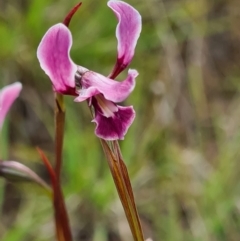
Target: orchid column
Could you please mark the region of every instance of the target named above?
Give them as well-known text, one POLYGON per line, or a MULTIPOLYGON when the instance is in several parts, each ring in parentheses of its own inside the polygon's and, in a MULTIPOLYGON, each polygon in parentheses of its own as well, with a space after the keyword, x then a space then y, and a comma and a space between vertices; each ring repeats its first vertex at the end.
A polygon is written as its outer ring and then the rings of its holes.
POLYGON ((93 117, 92 122, 96 123, 95 133, 100 139, 103 148, 119 195, 122 203, 133 235, 135 240, 143 240, 143 237, 132 190, 126 166, 123 161, 122 155, 118 144, 118 140, 123 140, 135 117, 135 112, 132 106, 124 107, 116 104, 125 100, 133 90, 135 86, 135 79, 139 73, 135 70, 129 69, 127 78, 121 82, 114 80, 121 72, 127 68, 133 58, 135 49, 141 30, 141 16, 138 11, 128 4, 124 2, 115 0, 110 0, 107 5, 112 9, 117 18, 118 22, 116 30, 116 35, 118 43, 117 52, 117 59, 111 74, 107 76, 100 74, 74 63, 70 56, 70 51, 72 44, 72 34, 66 25, 59 23, 51 27, 45 34, 40 43, 37 51, 37 55, 41 67, 49 77, 53 85, 53 90, 57 93, 65 95, 70 95, 75 97, 75 102, 81 102, 86 100, 90 108, 93 117))

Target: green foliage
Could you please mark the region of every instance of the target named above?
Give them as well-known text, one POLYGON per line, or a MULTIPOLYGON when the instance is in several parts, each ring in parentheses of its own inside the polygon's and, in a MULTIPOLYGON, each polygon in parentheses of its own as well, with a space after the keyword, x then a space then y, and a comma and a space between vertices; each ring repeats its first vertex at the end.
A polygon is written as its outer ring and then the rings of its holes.
MULTIPOLYGON (((132 179, 136 199, 146 236, 152 236, 153 240, 176 241, 223 241, 240 239, 240 184, 239 165, 240 151, 239 99, 240 81, 239 16, 228 10, 237 8, 239 2, 215 1, 168 1, 154 0, 144 1, 128 0, 132 5, 139 10, 143 18, 143 30, 136 49, 136 54, 130 68, 135 68, 140 72, 135 90, 123 105, 133 105, 137 113, 136 119, 125 139, 121 144, 123 154, 132 179)), ((43 178, 49 179, 35 149, 39 145, 51 160, 53 156, 53 99, 50 82, 41 69, 36 58, 36 49, 45 31, 52 25, 63 20, 64 16, 76 2, 72 0, 68 1, 38 0, 24 1, 0 1, 0 61, 1 85, 19 80, 24 86, 20 99, 14 104, 8 123, 9 131, 9 159, 18 160, 36 169, 43 178)), ((122 240, 128 240, 129 230, 125 228, 126 220, 121 209, 112 179, 98 140, 94 135, 94 124, 90 122, 91 116, 86 104, 73 102, 72 98, 66 97, 66 131, 64 149, 63 186, 75 240, 87 240, 108 241, 107 237, 110 232, 120 233, 122 240)), ((97 1, 87 0, 73 18, 70 27, 73 34, 73 47, 70 54, 76 63, 106 75, 112 70, 116 56, 115 19, 113 14, 106 6, 106 1, 97 1)), ((0 179, 0 201, 2 208, 0 219, 0 240, 7 241, 35 240, 40 241, 53 240, 54 228, 50 200, 38 189, 30 185, 17 185, 17 191, 9 192, 4 181, 0 179), (14 205, 16 197, 21 200, 19 205, 14 205)), ((118 79, 123 79, 126 75, 126 70, 118 79)))

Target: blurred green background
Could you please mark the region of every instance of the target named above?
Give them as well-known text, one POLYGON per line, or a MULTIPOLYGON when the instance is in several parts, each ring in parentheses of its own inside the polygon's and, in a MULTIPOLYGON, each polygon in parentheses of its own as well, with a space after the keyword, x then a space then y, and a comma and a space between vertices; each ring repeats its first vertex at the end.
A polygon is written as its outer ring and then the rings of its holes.
MULTIPOLYGON (((236 0, 126 0, 142 13, 143 29, 130 68, 136 68, 139 72, 136 89, 123 105, 134 105, 137 114, 136 119, 121 145, 123 154, 131 177, 137 205, 146 237, 152 237, 154 241, 240 241, 240 235, 240 27, 240 2, 236 0)), ((36 145, 44 150, 49 158, 53 160, 53 144, 54 130, 53 113, 54 103, 50 81, 40 68, 36 55, 37 46, 47 29, 54 24, 62 21, 66 14, 77 2, 72 0, 7 0, 0 0, 0 87, 18 80, 23 83, 23 91, 11 110, 4 128, 1 146, 1 157, 20 161, 33 169, 48 182, 48 175, 35 149, 36 145)), ((90 122, 91 118, 86 103, 74 103, 72 97, 66 97, 67 107, 64 151, 63 186, 75 241, 121 241, 132 240, 130 232, 99 142, 94 135, 94 124, 90 122)), ((31 184, 12 184, 0 178, 0 241, 46 241, 55 240, 52 209, 50 201, 41 189, 31 184)), ((113 13, 106 5, 106 1, 83 0, 82 6, 73 18, 70 26, 73 36, 73 45, 71 56, 75 62, 90 69, 106 75, 112 70, 116 56, 116 46, 115 29, 117 21, 113 13)), ((126 76, 126 71, 117 78, 122 81, 126 76)))

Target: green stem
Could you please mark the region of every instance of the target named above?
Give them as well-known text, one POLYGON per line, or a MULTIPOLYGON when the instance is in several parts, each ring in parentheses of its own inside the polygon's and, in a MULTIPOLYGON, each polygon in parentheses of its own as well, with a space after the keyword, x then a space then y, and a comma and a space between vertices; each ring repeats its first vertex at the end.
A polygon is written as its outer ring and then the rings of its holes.
POLYGON ((113 149, 112 151, 108 144, 105 140, 100 139, 104 152, 108 161, 109 167, 119 195, 122 204, 129 224, 131 231, 135 241, 144 241, 143 234, 138 214, 134 199, 134 197, 127 169, 122 159, 122 155, 117 141, 109 143, 113 149))

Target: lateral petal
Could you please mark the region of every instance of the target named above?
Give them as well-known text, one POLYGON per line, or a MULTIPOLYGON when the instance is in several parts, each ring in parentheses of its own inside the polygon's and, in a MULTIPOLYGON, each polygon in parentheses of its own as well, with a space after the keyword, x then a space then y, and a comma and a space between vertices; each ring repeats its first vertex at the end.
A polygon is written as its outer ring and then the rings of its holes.
MULTIPOLYGON (((133 57, 138 38, 139 38, 142 26, 142 22, 140 13, 134 8, 130 5, 122 1, 110 0, 107 4, 114 12, 118 20, 118 23, 116 29, 116 35, 118 42, 118 54, 114 72, 115 70, 119 73, 128 66, 131 61, 133 57)), ((114 73, 113 78, 117 76, 114 73)))
POLYGON ((72 44, 72 37, 71 33, 67 27, 64 24, 60 23, 51 27, 46 33, 42 39, 38 47, 37 52, 37 56, 41 67, 49 77, 52 82, 54 90, 59 93, 71 95, 75 95, 75 79, 74 77, 77 70, 77 66, 73 62, 70 57, 70 51, 72 44))

